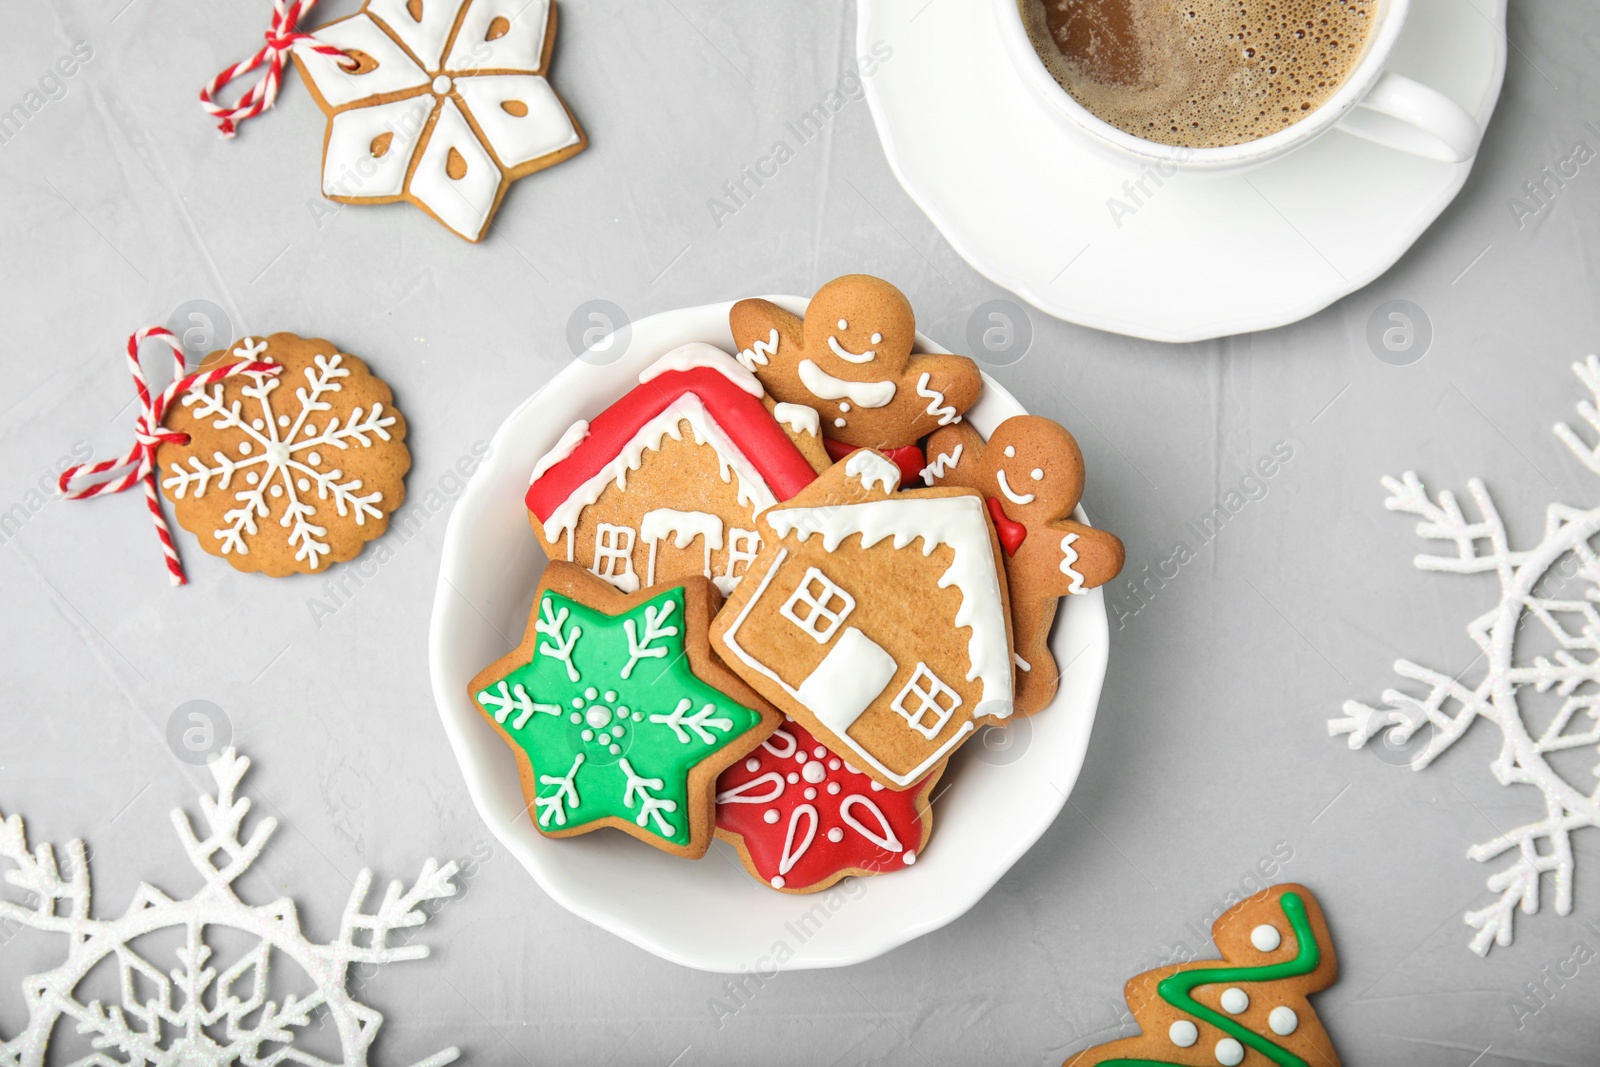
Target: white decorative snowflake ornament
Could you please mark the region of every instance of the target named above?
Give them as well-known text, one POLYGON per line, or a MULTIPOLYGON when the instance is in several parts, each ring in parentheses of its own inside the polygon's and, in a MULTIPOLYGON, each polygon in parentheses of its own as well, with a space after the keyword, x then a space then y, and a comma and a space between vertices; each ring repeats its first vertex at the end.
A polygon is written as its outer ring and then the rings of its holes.
MULTIPOLYGON (((1330 735, 1348 735, 1351 749, 1360 748, 1380 734, 1401 745, 1425 727, 1430 733, 1411 766, 1420 771, 1456 742, 1479 717, 1496 725, 1503 742, 1491 770, 1501 785, 1528 784, 1543 794, 1543 817, 1468 850, 1469 857, 1483 863, 1514 851, 1511 861, 1488 877, 1487 886, 1499 898, 1464 917, 1478 931, 1469 944, 1480 955, 1512 943, 1515 908, 1533 915, 1541 901, 1543 875, 1552 875, 1556 914, 1566 916, 1572 909, 1574 864, 1570 836, 1575 829, 1600 826, 1600 764, 1591 762, 1600 749, 1600 558, 1595 541, 1600 532, 1600 508, 1583 510, 1559 504, 1549 504, 1542 541, 1525 551, 1512 548, 1502 519, 1481 480, 1467 485, 1480 519, 1469 521, 1452 493, 1444 490, 1431 500, 1418 477, 1409 471, 1399 480, 1384 478, 1388 509, 1418 515, 1417 535, 1453 545, 1455 555, 1418 555, 1418 569, 1463 574, 1494 573, 1500 585, 1499 603, 1466 628, 1486 665, 1476 683, 1401 659, 1395 673, 1426 688, 1421 698, 1395 689, 1385 690, 1381 710, 1352 700, 1344 704, 1345 717, 1329 721, 1330 735)), ((1600 474, 1600 445, 1590 446, 1567 424, 1557 424, 1554 432, 1592 473, 1600 474)), ((1600 403, 1600 359, 1592 356, 1572 369, 1600 403)), ((1576 408, 1592 431, 1600 435, 1600 410, 1587 399, 1576 408)))
POLYGON ((337 58, 303 47, 293 55, 329 122, 325 141, 322 186, 324 195, 339 202, 373 204, 409 200, 470 242, 481 240, 510 182, 571 157, 587 145, 575 120, 544 77, 555 38, 556 6, 553 0, 369 0, 361 13, 315 30, 316 43, 338 49, 356 62, 350 71, 337 58))
MULTIPOLYGON (((66 936, 66 958, 55 968, 23 979, 27 1026, 9 1039, 0 1034, 0 1066, 41 1067, 53 1033, 64 1026, 87 1038, 96 1052, 72 1061, 73 1067, 119 1067, 131 1064, 209 1067, 238 1063, 253 1065, 364 1065, 383 1018, 380 1013, 358 1002, 346 989, 352 965, 376 966, 428 956, 427 945, 390 945, 391 934, 426 923, 425 902, 455 895, 455 865, 426 860, 410 890, 392 882, 375 912, 363 911, 372 879, 370 869, 360 872, 344 911, 337 941, 322 945, 306 939, 291 899, 253 906, 237 897, 232 884, 253 865, 277 826, 274 818, 260 819, 246 838, 241 831, 252 802, 235 791, 250 762, 230 748, 209 765, 217 793, 199 797, 203 826, 198 832, 186 812, 175 810, 171 816, 188 858, 205 883, 195 895, 179 900, 141 883, 122 917, 106 919, 92 917, 87 849, 81 839, 68 843, 68 873, 63 874, 49 843, 30 850, 21 816, 0 820, 0 858, 11 863, 4 880, 28 899, 0 899, 0 924, 66 936), (311 980, 312 993, 268 1000, 273 956, 291 961, 311 980), (86 976, 107 961, 114 965, 122 994, 118 1005, 80 999, 86 976), (208 928, 227 928, 253 941, 238 960, 219 972, 206 936, 208 928), (175 966, 168 971, 150 960, 141 939, 163 930, 181 935, 175 966), (299 1047, 303 1037, 330 1023, 340 1056, 332 1061, 299 1047)), ((416 1067, 442 1067, 460 1054, 450 1047, 416 1067)))
POLYGON ((162 487, 181 525, 199 537, 203 547, 241 569, 277 575, 326 569, 326 564, 352 559, 366 542, 385 532, 388 517, 403 500, 403 476, 410 466, 403 417, 395 410, 389 388, 359 360, 323 341, 282 333, 260 340, 248 338, 207 358, 202 367, 233 361, 257 361, 283 367, 277 375, 248 372, 184 393, 165 425, 188 439, 162 444, 156 455, 162 487))

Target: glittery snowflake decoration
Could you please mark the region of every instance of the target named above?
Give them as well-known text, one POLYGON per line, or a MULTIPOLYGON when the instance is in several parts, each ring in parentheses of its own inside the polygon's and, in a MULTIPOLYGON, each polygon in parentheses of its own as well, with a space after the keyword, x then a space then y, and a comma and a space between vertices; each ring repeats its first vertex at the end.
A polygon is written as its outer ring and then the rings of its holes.
MULTIPOLYGON (((55 969, 25 977, 22 990, 28 1013, 27 1027, 9 1039, 0 1034, 0 1066, 37 1067, 45 1062, 51 1034, 65 1026, 88 1038, 96 1052, 72 1061, 73 1067, 153 1064, 189 1067, 296 1064, 324 1067, 364 1065, 383 1016, 351 997, 345 980, 352 965, 375 966, 428 956, 426 945, 390 945, 390 935, 426 923, 425 902, 454 895, 456 865, 426 861, 410 890, 392 882, 375 912, 364 911, 372 877, 369 869, 360 872, 343 914, 336 942, 315 944, 303 934, 294 903, 286 898, 258 906, 241 901, 232 886, 256 861, 277 826, 275 818, 259 819, 246 838, 243 824, 252 802, 235 792, 250 763, 230 748, 209 765, 217 793, 199 797, 203 825, 197 830, 186 812, 175 810, 171 818, 188 856, 205 885, 182 901, 142 883, 121 918, 93 918, 87 852, 82 839, 69 842, 64 874, 49 843, 30 850, 20 815, 0 820, 0 859, 10 862, 3 878, 25 898, 0 899, 0 925, 66 935, 66 959, 55 969), (314 992, 268 1000, 272 957, 287 958, 310 978, 314 992), (108 960, 115 967, 122 993, 120 1005, 79 999, 86 976, 108 960), (206 929, 229 928, 254 940, 238 961, 218 972, 206 929), (175 968, 165 971, 141 953, 138 940, 160 930, 182 935, 175 968), (298 1048, 299 1039, 330 1023, 341 1055, 332 1061, 298 1048)), ((450 1047, 416 1067, 442 1067, 460 1055, 450 1047)))
MULTIPOLYGON (((1360 748, 1380 734, 1401 745, 1427 730, 1411 768, 1421 770, 1460 739, 1479 717, 1491 722, 1502 734, 1502 746, 1490 769, 1501 785, 1532 785, 1543 797, 1543 817, 1469 849, 1469 858, 1485 863, 1511 853, 1511 860, 1488 877, 1487 887, 1499 896, 1486 907, 1466 913, 1465 921, 1477 930, 1469 945, 1480 956, 1512 942, 1515 909, 1533 915, 1541 902, 1543 875, 1551 874, 1557 915, 1571 914, 1574 866, 1570 837, 1574 829, 1600 826, 1600 765, 1585 766, 1582 750, 1600 751, 1600 565, 1594 541, 1600 532, 1600 507, 1588 511, 1553 503, 1547 509, 1543 540, 1527 550, 1512 549, 1503 520, 1481 481, 1473 479, 1468 486, 1479 520, 1471 522, 1452 493, 1444 490, 1431 500, 1418 476, 1408 472, 1399 480, 1384 478, 1387 509, 1418 515, 1417 535, 1451 545, 1455 555, 1418 555, 1418 569, 1463 574, 1495 574, 1500 586, 1499 603, 1467 626, 1485 665, 1475 683, 1466 680, 1476 663, 1456 677, 1401 659, 1395 673, 1425 690, 1425 696, 1386 689, 1382 709, 1348 700, 1344 717, 1329 721, 1330 735, 1348 735, 1351 749, 1360 748), (1549 649, 1544 656, 1527 650, 1533 643, 1549 649)), ((1600 359, 1593 356, 1572 368, 1594 397, 1576 405, 1589 430, 1600 436, 1600 359)), ((1567 424, 1558 424, 1554 433, 1592 473, 1600 474, 1600 445, 1589 445, 1567 424)))
POLYGON ((197 534, 207 549, 228 559, 238 568, 278 574, 315 570, 355 556, 366 541, 379 535, 402 496, 400 479, 410 464, 404 444, 405 427, 387 387, 357 359, 321 341, 277 334, 265 339, 243 338, 229 353, 230 358, 282 365, 278 375, 248 373, 185 393, 167 425, 189 436, 188 442, 164 444, 158 454, 162 485, 182 525, 197 534))

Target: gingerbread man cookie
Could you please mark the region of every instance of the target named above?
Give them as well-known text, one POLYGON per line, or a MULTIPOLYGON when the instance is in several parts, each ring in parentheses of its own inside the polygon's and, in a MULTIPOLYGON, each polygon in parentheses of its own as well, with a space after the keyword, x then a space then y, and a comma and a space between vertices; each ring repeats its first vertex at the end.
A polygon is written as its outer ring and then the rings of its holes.
POLYGON ((812 297, 803 320, 765 299, 740 300, 730 311, 730 323, 741 362, 758 376, 768 393, 780 402, 808 406, 819 412, 823 431, 837 459, 858 446, 889 452, 910 447, 933 430, 956 423, 978 398, 983 376, 973 360, 957 355, 915 353, 915 318, 907 298, 890 283, 867 275, 846 275, 827 283, 812 297))
POLYGON ((1114 534, 1079 523, 1070 517, 1082 495, 1085 477, 1083 457, 1072 435, 1057 423, 1037 416, 1017 416, 1000 423, 987 443, 966 423, 941 429, 927 442, 928 465, 921 474, 926 485, 961 486, 982 492, 1005 554, 1017 667, 1017 711, 1025 715, 1041 710, 1054 697, 1060 673, 1047 644, 1060 597, 1086 591, 1114 579, 1124 565, 1124 546, 1114 534))

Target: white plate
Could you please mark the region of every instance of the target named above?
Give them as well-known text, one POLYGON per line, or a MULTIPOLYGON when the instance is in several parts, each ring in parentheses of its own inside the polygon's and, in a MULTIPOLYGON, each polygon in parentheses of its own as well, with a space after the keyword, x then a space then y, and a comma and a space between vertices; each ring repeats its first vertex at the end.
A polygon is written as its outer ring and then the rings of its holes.
MULTIPOLYGON (((1280 326, 1304 318, 1371 281, 1390 267, 1456 196, 1472 166, 1423 160, 1334 130, 1292 154, 1239 176, 1182 174, 1168 179, 1118 224, 1107 205, 1112 196, 1131 204, 1122 183, 1141 178, 1136 162, 1120 163, 1062 129, 1009 60, 991 4, 858 0, 857 51, 866 56, 880 40, 894 49, 864 87, 888 161, 907 192, 972 268, 1051 315, 1093 327, 1158 341, 1191 341, 1280 326)), ((1505 66, 1505 0, 1416 0, 1390 67, 1448 95, 1486 125, 1498 98, 1505 66)))
MULTIPOLYGON (((577 360, 507 418, 453 511, 446 536, 430 631, 430 665, 435 701, 474 802, 489 827, 551 897, 575 914, 669 961, 710 971, 772 970, 777 944, 788 945, 786 968, 835 967, 864 961, 955 920, 973 906, 1047 829, 1065 803, 1084 758, 1106 667, 1110 635, 1099 589, 1063 605, 1051 643, 1064 674, 1053 706, 989 739, 1009 739, 1009 747, 983 749, 984 737, 965 745, 944 779, 952 786, 936 805, 933 839, 915 867, 886 876, 848 880, 833 890, 803 897, 765 889, 746 873, 733 850, 719 841, 700 862, 685 862, 619 833, 602 831, 562 841, 542 838, 528 818, 513 754, 466 696, 470 678, 519 642, 545 558, 525 518, 524 495, 532 466, 574 419, 592 418, 625 392, 654 357, 696 340, 732 349, 727 303, 654 315, 633 324, 627 352, 607 366, 577 360)), ((966 417, 983 434, 1024 408, 998 384, 987 378, 982 399, 966 417)), ((798 313, 806 302, 794 297, 769 298, 798 313)), ((922 351, 941 350, 919 334, 922 351)))

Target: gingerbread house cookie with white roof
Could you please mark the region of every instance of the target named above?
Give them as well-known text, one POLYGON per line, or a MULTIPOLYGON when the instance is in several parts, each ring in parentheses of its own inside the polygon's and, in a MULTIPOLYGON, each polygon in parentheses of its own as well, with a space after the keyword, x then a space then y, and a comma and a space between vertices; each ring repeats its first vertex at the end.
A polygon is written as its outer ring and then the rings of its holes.
POLYGON ((713 646, 733 670, 832 750, 890 789, 909 789, 947 758, 980 725, 1004 721, 1013 711, 1013 663, 1003 558, 981 496, 968 489, 942 488, 899 491, 899 468, 876 452, 862 449, 836 464, 787 504, 764 511, 759 521, 763 547, 712 625, 713 646))
POLYGON ((578 563, 626 593, 699 573, 711 579, 726 596, 762 547, 756 516, 805 488, 827 462, 815 430, 815 412, 773 409, 758 380, 721 349, 697 342, 671 351, 642 371, 636 387, 591 420, 575 422, 535 466, 525 498, 534 531, 549 558, 578 563))

